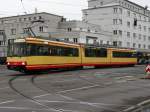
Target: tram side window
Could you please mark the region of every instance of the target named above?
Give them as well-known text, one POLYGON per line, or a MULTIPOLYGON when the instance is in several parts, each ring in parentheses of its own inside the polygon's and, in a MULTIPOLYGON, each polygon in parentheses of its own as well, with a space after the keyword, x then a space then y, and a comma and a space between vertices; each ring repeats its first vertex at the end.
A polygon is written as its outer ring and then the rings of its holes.
POLYGON ((61 47, 59 46, 52 46, 40 45, 30 44, 29 46, 28 44, 27 51, 27 55, 34 56, 79 56, 79 50, 76 48, 61 47))
POLYGON ((113 51, 113 57, 117 57, 128 58, 135 58, 136 56, 137 55, 133 52, 123 52, 113 51))
POLYGON ((103 48, 99 49, 97 49, 96 52, 96 56, 99 57, 107 57, 107 49, 103 48))
POLYGON ((79 52, 77 48, 70 48, 64 47, 60 47, 56 46, 58 47, 54 46, 50 46, 49 49, 49 55, 52 56, 79 56, 79 52))
POLYGON ((85 48, 85 57, 107 57, 107 49, 103 48, 85 48))

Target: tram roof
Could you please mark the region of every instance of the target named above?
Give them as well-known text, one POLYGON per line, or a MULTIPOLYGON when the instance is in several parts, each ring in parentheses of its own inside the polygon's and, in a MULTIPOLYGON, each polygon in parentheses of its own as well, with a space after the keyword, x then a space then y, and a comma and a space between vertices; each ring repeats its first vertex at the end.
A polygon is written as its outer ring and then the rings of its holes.
POLYGON ((28 43, 28 41, 31 42, 43 42, 43 44, 47 44, 51 43, 61 45, 73 46, 78 47, 81 45, 77 44, 63 42, 51 40, 42 39, 36 38, 28 38, 30 37, 24 39, 27 41, 28 43))
POLYGON ((78 47, 81 45, 85 46, 87 48, 103 48, 112 49, 116 50, 114 49, 127 50, 132 50, 137 51, 134 49, 130 48, 118 47, 110 45, 105 44, 101 45, 97 44, 77 44, 70 42, 61 41, 51 40, 44 39, 31 37, 28 37, 24 39, 19 38, 21 39, 16 39, 19 40, 23 40, 27 42, 34 42, 32 43, 37 42, 37 43, 40 42, 38 43, 43 42, 42 44, 47 44, 51 43, 59 45, 64 45, 78 47))

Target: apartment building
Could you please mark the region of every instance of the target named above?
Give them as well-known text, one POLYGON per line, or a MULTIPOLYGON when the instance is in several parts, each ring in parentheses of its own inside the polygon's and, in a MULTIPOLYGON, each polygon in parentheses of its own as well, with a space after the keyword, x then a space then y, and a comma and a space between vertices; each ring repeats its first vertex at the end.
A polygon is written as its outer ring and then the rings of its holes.
POLYGON ((106 31, 113 32, 113 34, 112 41, 113 45, 118 46, 130 48, 134 48, 140 50, 144 50, 148 51, 150 48, 150 12, 147 8, 147 6, 143 7, 139 5, 128 0, 89 0, 88 3, 88 9, 84 9, 83 12, 83 21, 94 24, 100 25, 102 29, 106 31))

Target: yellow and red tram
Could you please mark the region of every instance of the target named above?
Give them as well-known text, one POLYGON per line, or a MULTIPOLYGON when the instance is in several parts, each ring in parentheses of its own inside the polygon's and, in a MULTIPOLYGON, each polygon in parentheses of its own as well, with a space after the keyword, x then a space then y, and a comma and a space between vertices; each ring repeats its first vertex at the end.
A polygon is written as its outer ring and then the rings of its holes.
POLYGON ((16 70, 19 71, 23 72, 27 71, 44 70, 52 69, 57 68, 64 68, 90 66, 100 67, 116 65, 123 66, 127 65, 125 66, 133 65, 137 64, 137 59, 135 55, 135 51, 130 49, 129 49, 107 48, 98 46, 91 46, 75 44, 68 43, 55 41, 41 39, 35 38, 27 38, 23 39, 13 39, 9 40, 8 45, 9 43, 8 50, 7 65, 8 69, 16 70))

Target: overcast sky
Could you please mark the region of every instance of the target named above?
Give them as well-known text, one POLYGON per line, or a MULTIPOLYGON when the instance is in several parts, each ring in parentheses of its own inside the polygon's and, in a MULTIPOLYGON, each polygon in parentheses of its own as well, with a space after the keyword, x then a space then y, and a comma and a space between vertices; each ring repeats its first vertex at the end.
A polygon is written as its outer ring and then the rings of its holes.
MULTIPOLYGON (((39 9, 38 10, 38 12, 48 12, 54 14, 55 14, 66 17, 68 19, 74 20, 73 19, 81 20, 82 16, 82 9, 86 9, 87 7, 87 0, 22 0, 23 4, 22 5, 21 0, 1 0, 0 13, 0 17, 11 16, 22 14, 26 11, 27 13, 31 13, 35 12, 35 8, 39 9)), ((150 8, 150 0, 130 0, 133 2, 138 3, 138 4, 143 6, 148 5, 150 8)))

